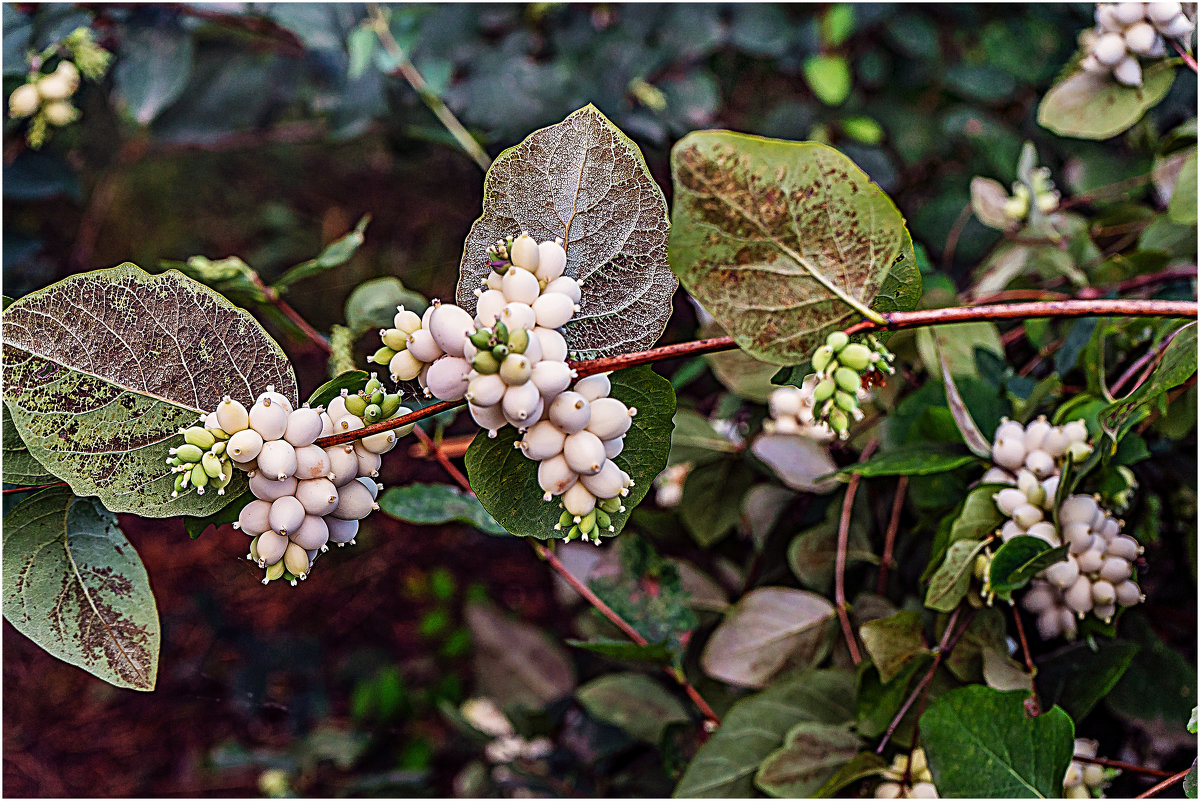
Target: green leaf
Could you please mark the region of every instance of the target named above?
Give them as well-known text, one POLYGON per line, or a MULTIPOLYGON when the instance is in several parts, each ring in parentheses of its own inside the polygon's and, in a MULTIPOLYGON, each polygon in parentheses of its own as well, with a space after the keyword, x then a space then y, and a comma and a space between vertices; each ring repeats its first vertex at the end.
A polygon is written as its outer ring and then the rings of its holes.
MULTIPOLYGON (((774 140, 722 131, 691 133, 672 150, 672 169, 675 191, 670 250, 671 268, 690 292, 743 349, 759 359, 780 365, 804 362, 827 333, 866 315, 896 261, 907 270, 917 270, 911 240, 896 205, 855 164, 836 150, 818 143, 774 140)), ((894 302, 907 303, 905 281, 887 289, 894 302)))
POLYGON ((679 507, 680 516, 692 537, 701 546, 707 548, 718 542, 736 527, 741 517, 742 498, 752 485, 754 478, 741 459, 727 458, 719 461, 695 467, 687 474, 679 507), (721 497, 722 503, 713 504, 714 497, 721 497))
POLYGON ((933 575, 934 566, 940 565, 947 549, 954 543, 963 540, 981 540, 994 532, 1004 523, 1004 517, 997 508, 993 497, 1002 486, 994 484, 977 486, 969 492, 950 526, 940 529, 934 540, 929 566, 922 577, 923 581, 933 575))
POLYGON ((819 798, 833 797, 839 791, 862 779, 879 774, 888 764, 883 758, 870 751, 865 751, 858 754, 836 772, 824 785, 812 792, 812 796, 819 798))
POLYGON ((312 407, 327 406, 335 398, 340 396, 342 389, 346 389, 352 394, 362 390, 370 379, 370 375, 366 371, 360 370, 352 370, 341 373, 318 387, 309 398, 307 402, 312 407))
POLYGON ((6 405, 3 405, 3 483, 22 486, 33 486, 56 481, 55 476, 45 469, 29 451, 17 430, 6 405))
POLYGON ((944 354, 951 373, 955 377, 975 378, 979 376, 976 358, 976 350, 984 350, 1004 359, 1004 349, 1000 339, 999 331, 995 324, 988 322, 976 322, 924 328, 917 331, 917 344, 922 363, 931 375, 943 375, 939 351, 944 354))
POLYGON ((1028 693, 1020 691, 1003 692, 976 685, 948 692, 931 702, 921 720, 921 738, 941 797, 1059 798, 1062 792, 1062 782, 1073 753, 1074 727, 1070 717, 1058 706, 1035 718, 1027 718, 1024 706, 1028 693))
POLYGON ((120 55, 113 71, 113 86, 118 105, 140 125, 148 125, 165 109, 181 96, 192 73, 194 54, 194 40, 192 35, 173 26, 155 26, 133 25, 122 27, 120 55))
POLYGON ((938 355, 947 403, 950 412, 962 438, 972 453, 981 458, 991 461, 991 443, 984 437, 972 416, 958 388, 944 350, 939 347, 938 355))
MULTIPOLYGON (((469 446, 465 459, 468 476, 480 502, 499 524, 514 535, 548 539, 563 536, 554 530, 562 511, 560 503, 543 501, 536 475, 537 463, 528 459, 514 445, 518 438, 514 429, 506 426, 492 439, 482 430, 469 446)), ((615 372, 611 376, 611 396, 638 410, 625 437, 624 449, 615 461, 636 482, 623 501, 627 511, 612 514, 613 534, 621 532, 631 512, 652 487, 654 479, 666 465, 670 444, 675 398, 670 382, 654 373, 648 365, 615 372)))
POLYGON ((520 707, 536 710, 570 695, 576 684, 575 670, 568 654, 559 642, 537 627, 502 612, 488 601, 469 602, 463 616, 474 637, 476 692, 494 698, 502 705, 509 708, 520 707))
POLYGON ((1119 442, 1141 417, 1147 405, 1158 400, 1173 388, 1185 382, 1196 372, 1197 360, 1197 323, 1189 323, 1178 331, 1164 350, 1161 360, 1149 378, 1132 393, 1101 411, 1098 418, 1102 426, 1109 434, 1114 442, 1119 442))
POLYGON ((616 575, 608 574, 589 579, 588 585, 608 606, 652 644, 664 643, 676 658, 685 648, 690 633, 699 623, 690 605, 693 601, 693 594, 685 588, 680 563, 666 558, 657 553, 646 537, 621 537, 616 544, 619 552, 620 570, 616 575))
POLYGON ((1058 704, 1076 721, 1082 722, 1098 702, 1105 698, 1125 673, 1141 648, 1138 644, 1126 641, 1095 638, 1095 642, 1079 642, 1068 645, 1039 660, 1037 679, 1038 691, 1045 705, 1058 704))
POLYGON ((672 432, 669 464, 677 464, 683 462, 697 463, 719 459, 721 454, 738 452, 738 446, 715 430, 709 420, 691 409, 678 408, 673 418, 674 427, 672 432))
MULTIPOLYGON (((789 544, 787 552, 788 565, 801 584, 810 589, 828 595, 832 587, 837 547, 837 537, 842 505, 840 499, 829 504, 823 520, 811 528, 796 535, 789 544)), ((856 497, 854 513, 851 518, 846 557, 848 565, 863 561, 878 563, 869 539, 868 508, 865 494, 861 493, 856 497)))
POLYGON ((788 732, 783 746, 767 756, 760 766, 755 777, 755 785, 769 795, 781 798, 792 798, 809 796, 829 779, 835 770, 849 763, 858 753, 863 744, 860 738, 846 727, 806 721, 797 724, 788 732))
POLYGON ((802 667, 812 665, 822 657, 830 642, 830 622, 836 613, 833 605, 823 597, 811 592, 783 587, 760 587, 750 591, 733 606, 705 645, 700 664, 708 675, 734 685, 759 688, 765 686, 773 675, 789 663, 802 667))
POLYGON ((1055 547, 1039 537, 1027 536, 1017 536, 1002 544, 993 556, 989 567, 988 580, 988 589, 1002 600, 1010 601, 1012 593, 1024 587, 1033 577, 1044 569, 1066 557, 1067 545, 1055 547))
POLYGON ((742 798, 751 796, 754 789, 754 776, 763 760, 782 745, 787 733, 800 722, 809 721, 836 725, 849 721, 853 714, 853 676, 847 671, 825 670, 804 672, 780 681, 763 691, 738 701, 724 716, 722 724, 709 741, 702 746, 688 766, 673 793, 673 797, 723 797, 742 798))
POLYGON ((806 58, 803 65, 804 76, 817 99, 827 106, 838 106, 846 100, 852 87, 852 75, 844 57, 834 54, 827 55, 815 54, 806 58))
MULTIPOLYGON (((909 661, 891 681, 885 684, 880 681, 877 668, 871 663, 861 663, 859 670, 860 677, 856 701, 856 728, 859 733, 868 737, 874 737, 884 733, 900 710, 909 694, 910 687, 920 674, 928 667, 932 657, 921 655, 909 661)), ((910 738, 916 710, 911 708, 903 718, 895 734, 902 741, 910 738)))
POLYGON ((188 490, 172 499, 173 475, 165 462, 181 427, 194 424, 201 413, 213 410, 226 393, 248 404, 270 384, 294 402, 297 382, 285 354, 249 314, 234 307, 217 293, 173 270, 153 277, 130 263, 115 268, 76 275, 18 300, 3 315, 5 399, 17 429, 33 455, 80 496, 97 496, 107 509, 150 517, 212 514, 242 492, 246 482, 238 470, 225 496, 188 490))
POLYGON ((566 644, 584 650, 599 654, 612 659, 668 665, 673 657, 671 651, 666 643, 654 643, 643 645, 628 641, 603 639, 586 641, 567 639, 566 644))
POLYGON ((855 11, 853 5, 848 3, 838 3, 831 6, 821 19, 820 24, 820 30, 822 42, 826 47, 835 48, 844 43, 854 32, 855 18, 855 11))
POLYGON ((961 540, 951 544, 941 565, 930 580, 925 600, 926 606, 937 611, 951 612, 965 596, 969 587, 975 558, 983 549, 986 543, 969 540, 961 540))
POLYGON ((643 674, 629 672, 604 675, 580 687, 576 692, 577 698, 591 716, 625 731, 636 739, 655 745, 660 742, 665 727, 674 722, 687 722, 690 718, 684 705, 658 682, 643 674))
POLYGON ((859 632, 865 647, 875 666, 883 683, 889 683, 912 658, 929 652, 922 638, 923 627, 920 613, 914 610, 904 610, 889 617, 870 621, 860 627, 859 632))
POLYGON ((1171 59, 1157 62, 1144 69, 1142 87, 1129 87, 1118 83, 1108 75, 1080 71, 1055 84, 1042 99, 1037 112, 1037 123, 1060 135, 1089 139, 1101 140, 1116 136, 1134 125, 1146 111, 1158 104, 1166 95, 1174 82, 1177 60, 1171 59))
POLYGON ((416 524, 440 524, 450 522, 460 522, 471 525, 488 534, 503 535, 507 533, 484 509, 475 497, 454 486, 421 483, 388 488, 378 500, 381 511, 399 520, 416 524))
POLYGON ((376 33, 369 24, 365 23, 354 28, 350 33, 347 40, 347 48, 349 53, 348 76, 352 81, 363 76, 373 60, 378 47, 378 39, 376 33))
POLYGON ((66 488, 49 488, 26 498, 6 517, 3 538, 4 617, 18 630, 52 655, 89 672, 116 686, 148 691, 155 688, 160 643, 160 628, 155 601, 144 566, 120 529, 116 517, 93 499, 76 497, 66 488))
POLYGON ((1197 669, 1175 648, 1168 645, 1154 632, 1141 612, 1134 610, 1125 613, 1120 620, 1123 637, 1142 646, 1128 668, 1105 698, 1106 706, 1117 715, 1152 732, 1184 727, 1197 700, 1197 669))
POLYGON ((925 475, 947 472, 978 461, 976 457, 969 453, 963 453, 947 447, 927 446, 910 446, 884 453, 871 459, 848 466, 839 471, 839 475, 857 474, 866 477, 873 477, 897 475, 925 475))
POLYGON ((429 305, 422 296, 408 289, 395 277, 387 276, 363 282, 352 291, 345 304, 345 316, 347 325, 356 337, 369 331, 392 327, 398 305, 421 315, 429 305))
POLYGON ((584 281, 580 311, 563 329, 574 358, 587 359, 650 348, 662 334, 671 313, 671 299, 678 284, 667 266, 668 213, 663 193, 651 175, 639 148, 591 104, 559 123, 534 132, 520 144, 501 153, 492 164, 485 181, 482 216, 475 221, 465 243, 457 292, 458 304, 473 313, 477 302, 473 292, 488 273, 486 251, 496 240, 525 231, 539 241, 562 237, 568 258, 565 274, 584 281))
POLYGON ((1174 188, 1167 211, 1167 215, 1172 222, 1183 225, 1197 225, 1197 152, 1194 148, 1191 153, 1183 164, 1174 188))
POLYGON ((327 245, 316 258, 301 263, 290 268, 273 283, 273 288, 277 291, 284 292, 292 285, 304 279, 318 275, 346 263, 363 243, 365 229, 371 220, 371 215, 364 215, 358 222, 352 231, 327 245))

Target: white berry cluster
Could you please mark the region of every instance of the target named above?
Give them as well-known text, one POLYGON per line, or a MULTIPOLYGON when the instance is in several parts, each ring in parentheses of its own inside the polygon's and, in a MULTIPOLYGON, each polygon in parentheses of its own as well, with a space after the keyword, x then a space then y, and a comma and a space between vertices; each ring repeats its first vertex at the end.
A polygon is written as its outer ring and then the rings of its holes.
POLYGON ((1009 518, 999 531, 1003 543, 1022 535, 1039 537, 1056 547, 1065 543, 1069 548, 1066 560, 1054 564, 1039 573, 1022 600, 1023 606, 1038 617, 1038 631, 1045 640, 1064 635, 1071 638, 1077 633, 1076 620, 1091 612, 1104 621, 1110 621, 1118 606, 1132 606, 1144 599, 1137 584, 1132 579, 1132 563, 1142 550, 1134 538, 1121 534, 1122 523, 1101 507, 1094 496, 1072 495, 1063 500, 1054 523, 1054 507, 1062 466, 1068 456, 1079 462, 1091 452, 1085 424, 1080 420, 1053 427, 1041 416, 1027 426, 1006 419, 998 429, 993 446, 994 467, 984 477, 985 481, 1016 485, 999 491, 994 497, 998 509, 1009 518))
POLYGON ((881 373, 895 373, 891 363, 895 357, 873 337, 868 337, 867 344, 852 343, 844 332, 834 331, 828 335, 826 342, 815 351, 811 361, 816 380, 813 389, 814 417, 824 423, 841 439, 849 438, 849 420, 862 420, 863 414, 859 408, 859 401, 863 396, 863 372, 881 373))
POLYGON ((1083 70, 1100 74, 1111 74, 1118 83, 1130 86, 1142 86, 1142 69, 1138 58, 1153 59, 1165 57, 1172 52, 1166 40, 1176 40, 1187 44, 1195 28, 1194 13, 1190 17, 1179 2, 1117 2, 1113 3, 1097 3, 1095 13, 1096 27, 1083 36, 1088 52, 1079 64, 1083 70))
POLYGON ((44 73, 46 54, 35 56, 25 83, 15 89, 9 97, 9 117, 16 119, 30 118, 31 122, 26 135, 28 143, 35 149, 41 147, 48 136, 50 126, 59 127, 68 125, 78 119, 80 112, 70 100, 80 86, 82 76, 96 81, 105 73, 112 55, 95 43, 89 28, 80 27, 69 34, 60 44, 53 47, 50 53, 56 52, 62 57, 52 72, 44 73))
POLYGON ((921 747, 912 750, 911 758, 903 753, 897 755, 890 766, 881 773, 885 780, 875 787, 875 798, 939 798, 925 754, 921 747))
POLYGON ((622 509, 619 498, 625 496, 633 480, 612 461, 623 449, 623 438, 636 411, 609 396, 611 385, 606 375, 589 376, 572 383, 578 374, 567 364, 568 348, 561 329, 579 309, 581 282, 564 275, 567 259, 561 241, 537 242, 525 233, 499 241, 488 250, 490 272, 475 293, 478 299, 475 317, 456 305, 435 301, 422 317, 400 307, 392 328, 381 331, 383 345, 371 359, 388 366, 394 381, 418 379, 426 394, 444 401, 467 400, 471 417, 493 437, 507 424, 524 435, 517 445, 527 457, 539 462, 538 480, 548 502, 560 495, 564 510, 556 530, 566 530, 565 538, 599 541, 601 530, 612 530, 610 515, 622 509))
MULTIPOLYGON (((284 577, 294 583, 306 578, 317 554, 327 550, 329 541, 342 545, 353 543, 361 520, 379 506, 374 502, 381 488, 373 479, 378 475, 381 454, 391 450, 404 431, 388 431, 365 437, 352 444, 322 448, 314 443, 320 437, 362 429, 366 424, 410 412, 399 404, 399 395, 386 395, 373 377, 362 392, 351 396, 346 390, 326 408, 294 407, 287 398, 269 386, 249 409, 227 395, 204 420, 203 432, 215 440, 209 452, 202 454, 197 466, 206 477, 213 473, 206 461, 219 449, 221 479, 200 479, 195 467, 178 468, 177 486, 189 478, 201 493, 206 483, 219 485, 221 493, 233 475, 229 463, 249 473, 249 487, 255 498, 242 509, 234 526, 253 538, 248 558, 267 570, 263 583, 284 577)), ((186 466, 199 448, 200 435, 188 428, 184 445, 172 450, 172 457, 186 466)))
MULTIPOLYGON (((1105 798, 1103 791, 1121 771, 1092 763, 1073 760, 1069 765, 1064 778, 1064 788, 1063 797, 1071 799, 1105 798)), ((1098 743, 1094 740, 1080 738, 1074 741, 1074 755, 1092 758, 1097 757, 1098 743)))
MULTIPOLYGON (((780 387, 772 392, 768 400, 768 408, 771 418, 764 423, 764 429, 767 433, 800 435, 822 442, 832 440, 835 436, 832 430, 822 421, 815 419, 815 391, 819 378, 814 374, 806 377, 800 387, 788 385, 780 387)), ((858 393, 865 395, 864 391, 859 388, 858 393)))

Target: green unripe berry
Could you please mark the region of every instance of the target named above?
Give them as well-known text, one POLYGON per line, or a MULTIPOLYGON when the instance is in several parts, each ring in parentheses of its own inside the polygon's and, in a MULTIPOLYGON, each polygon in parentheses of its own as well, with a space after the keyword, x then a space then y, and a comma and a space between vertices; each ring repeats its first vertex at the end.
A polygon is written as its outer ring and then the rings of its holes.
POLYGON ((369 403, 377 405, 381 404, 386 396, 383 390, 377 389, 369 395, 369 403))
POLYGON ((838 408, 851 413, 855 411, 858 407, 857 398, 852 394, 838 390, 835 394, 835 404, 838 408))
POLYGON ((176 467, 182 466, 183 462, 177 456, 173 456, 168 459, 166 463, 171 466, 176 467))
POLYGON ((861 377, 856 371, 848 367, 839 367, 834 374, 834 379, 838 387, 843 390, 850 393, 856 393, 861 386, 861 377))
POLYGON ((871 351, 866 347, 857 343, 851 343, 844 348, 838 355, 839 362, 843 365, 853 370, 861 372, 866 369, 871 363, 871 351))
POLYGON ((598 507, 595 511, 596 521, 599 528, 609 528, 612 524, 611 516, 608 513, 598 507))
POLYGON ((407 345, 408 333, 398 328, 391 328, 382 330, 381 337, 384 346, 396 352, 406 349, 407 345))
POLYGON ((362 419, 369 424, 377 422, 383 419, 382 410, 380 405, 373 403, 367 406, 363 414, 362 419))
POLYGON ((510 333, 507 344, 512 353, 523 354, 527 347, 529 340, 529 332, 524 329, 518 329, 510 333))
POLYGON ((216 441, 211 449, 212 453, 218 456, 224 455, 228 444, 224 441, 216 441))
POLYGON ((378 378, 374 377, 374 376, 367 381, 365 388, 365 392, 369 394, 381 389, 382 385, 378 378))
POLYGON ((573 517, 570 513, 564 510, 560 516, 558 523, 558 527, 559 529, 572 523, 573 517))
POLYGON ((206 429, 201 427, 193 427, 188 429, 183 433, 186 443, 196 446, 202 450, 206 450, 214 445, 216 440, 214 435, 206 429))
POLYGON ((175 454, 182 462, 189 463, 198 463, 201 459, 203 455, 201 448, 193 444, 188 443, 181 446, 176 450, 175 454))
POLYGON ((282 559, 266 568, 264 583, 284 577, 286 569, 282 559))
POLYGON ((187 474, 180 473, 175 476, 174 483, 173 496, 177 496, 184 488, 184 481, 187 474))
POLYGON ((207 429, 213 436, 216 441, 220 444, 229 439, 230 434, 222 429, 218 428, 207 429))
POLYGON ((614 498, 600 499, 597 505, 603 510, 611 514, 619 513, 621 506, 621 502, 619 497, 612 497, 614 498))
POLYGON ((827 344, 817 349, 812 358, 812 368, 817 372, 823 371, 833 358, 834 352, 827 344))
POLYGON ((362 417, 368 404, 366 399, 360 395, 349 395, 345 397, 345 405, 347 412, 358 417, 362 417))
POLYGON ((833 394, 836 388, 834 380, 830 378, 824 378, 816 386, 813 393, 814 403, 820 403, 830 398, 833 394))
POLYGON ((840 331, 835 331, 828 335, 826 344, 835 353, 839 352, 849 343, 849 339, 848 335, 840 331))
POLYGON ((208 478, 213 479, 219 477, 222 473, 222 468, 221 461, 215 454, 209 453, 205 453, 202 458, 200 465, 208 478))
POLYGON ((472 362, 473 368, 482 375, 489 375, 497 373, 500 367, 500 360, 495 357, 491 352, 486 350, 478 352, 472 362))
POLYGON ((203 488, 208 484, 209 478, 202 465, 196 464, 193 468, 190 474, 191 483, 198 488, 203 488))
POLYGON ((369 361, 378 365, 387 366, 395 355, 397 351, 385 345, 377 350, 370 358, 369 361))
POLYGON ((498 361, 502 361, 510 354, 510 348, 504 344, 498 344, 491 349, 491 353, 498 361))
POLYGON ((388 419, 394 415, 400 406, 401 400, 400 396, 397 392, 396 394, 387 395, 380 404, 381 415, 383 419, 388 419))
POLYGON ((580 532, 589 533, 596 527, 596 510, 594 509, 581 518, 579 525, 580 532))
POLYGON ((502 342, 507 342, 510 333, 506 324, 500 321, 496 321, 494 328, 494 335, 497 341, 502 342))
POLYGON ((470 342, 478 349, 483 350, 488 349, 491 345, 491 339, 492 333, 490 329, 480 329, 469 337, 470 342))
POLYGON ((848 429, 849 420, 846 414, 837 407, 829 411, 828 422, 831 428, 836 432, 843 435, 848 429))

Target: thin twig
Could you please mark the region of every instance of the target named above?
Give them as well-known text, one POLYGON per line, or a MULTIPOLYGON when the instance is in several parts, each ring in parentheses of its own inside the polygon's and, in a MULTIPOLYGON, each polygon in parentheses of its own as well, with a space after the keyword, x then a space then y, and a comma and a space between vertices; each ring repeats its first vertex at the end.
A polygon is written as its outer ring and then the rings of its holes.
POLYGON ((949 231, 943 251, 943 268, 950 270, 959 239, 974 212, 972 206, 969 201, 960 213, 949 231))
MULTIPOLYGON (((541 544, 530 540, 536 555, 545 561, 573 588, 591 605, 638 645, 644 646, 649 642, 633 627, 568 570, 553 552, 541 544)), ((467 478, 451 461, 434 440, 419 427, 414 427, 414 433, 430 450, 454 480, 469 494, 474 494, 467 478)), ((669 666, 663 668, 684 690, 712 726, 719 726, 720 719, 682 672, 669 666)))
MULTIPOLYGON (((862 476, 856 473, 851 476, 846 488, 841 511, 837 536, 837 549, 835 559, 834 588, 835 603, 838 616, 852 661, 857 666, 862 660, 855 634, 848 615, 844 584, 849 532, 854 501, 862 476)), ((878 440, 872 440, 863 450, 859 459, 860 463, 866 461, 879 445, 878 440)))
POLYGON ((412 63, 404 50, 391 34, 386 17, 378 4, 370 4, 369 9, 371 25, 388 55, 397 65, 394 73, 405 79, 448 131, 459 145, 483 171, 487 173, 492 161, 483 148, 450 110, 436 92, 432 91, 420 73, 412 63))
POLYGON ((1193 56, 1180 44, 1178 40, 1171 38, 1170 40, 1174 48, 1181 57, 1185 64, 1194 72, 1199 72, 1197 62, 1193 56))
POLYGON ((251 271, 251 279, 253 283, 263 294, 267 301, 277 308, 280 312, 299 328, 306 338, 328 354, 332 354, 332 346, 328 339, 314 328, 289 304, 283 300, 277 291, 263 282, 256 272, 251 271))
MULTIPOLYGON (((990 321, 1047 317, 1072 318, 1095 316, 1160 317, 1196 318, 1198 305, 1193 301, 1126 300, 1101 300, 1091 299, 956 307, 885 314, 882 326, 867 320, 846 328, 848 334, 888 330, 897 330, 984 320, 990 321)), ((570 363, 580 377, 679 357, 717 352, 734 348, 736 344, 729 336, 659 347, 645 351, 570 363)), ((443 401, 403 416, 373 424, 352 432, 344 432, 319 439, 316 444, 325 447, 349 443, 373 434, 398 428, 461 405, 462 401, 443 401)))
POLYGON ((1182 328, 1173 332, 1155 347, 1150 349, 1131 365, 1118 379, 1111 387, 1110 393, 1114 395, 1141 369, 1146 368, 1131 392, 1135 391, 1144 382, 1151 372, 1160 362, 1167 347, 1182 328))
POLYGON ((876 754, 882 754, 888 742, 913 704, 931 682, 943 659, 950 652, 970 623, 974 615, 974 610, 969 611, 966 620, 956 633, 953 633, 954 626, 963 607, 960 605, 953 611, 934 654, 932 664, 890 723, 876 750, 876 754))
POLYGON ((895 541, 897 536, 908 484, 908 475, 901 475, 897 483, 888 526, 886 530, 880 569, 877 580, 877 594, 883 596, 886 592, 889 571, 894 559, 893 555, 895 541))
POLYGON ((1078 291, 1077 298, 1084 299, 1101 297, 1111 292, 1122 293, 1135 290, 1162 283, 1167 283, 1179 280, 1196 279, 1197 275, 1197 265, 1192 265, 1161 271, 1156 273, 1140 275, 1121 281, 1110 287, 1095 287, 1083 288, 1078 291))
POLYGON ((1072 756, 1072 760, 1080 762, 1118 769, 1123 771, 1151 776, 1166 777, 1173 775, 1169 772, 1117 760, 1099 757, 1091 757, 1077 754, 1072 756))
POLYGON ((1140 794, 1134 797, 1137 799, 1154 797, 1158 794, 1183 780, 1191 770, 1190 766, 1189 768, 1179 772, 1162 781, 1140 794))
POLYGON ((1035 715, 1040 713, 1040 702, 1034 681, 1036 674, 1036 668, 1034 664, 1019 611, 1015 604, 1011 605, 1014 621, 1026 668, 1030 677, 1031 691, 1028 702, 1035 715))
POLYGON ((0 494, 5 494, 38 490, 49 488, 69 486, 66 482, 58 482, 56 483, 46 484, 34 486, 24 486, 5 489, 0 494))

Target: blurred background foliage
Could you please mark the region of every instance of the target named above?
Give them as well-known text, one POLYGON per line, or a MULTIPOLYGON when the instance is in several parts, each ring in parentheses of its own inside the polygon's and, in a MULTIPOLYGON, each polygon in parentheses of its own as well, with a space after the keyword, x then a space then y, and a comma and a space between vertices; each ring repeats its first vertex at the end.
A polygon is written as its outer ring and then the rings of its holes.
MULTIPOLYGON (((539 638, 541 625, 558 641, 547 660, 584 679, 612 664, 587 654, 564 655, 574 609, 523 543, 483 536, 466 526, 423 528, 382 520, 367 543, 295 592, 264 592, 213 532, 189 544, 180 525, 128 518, 123 523, 147 563, 165 627, 160 689, 149 697, 118 691, 47 656, 5 624, 5 781, 10 795, 186 794, 441 795, 456 793, 665 794, 687 760, 690 738, 663 732, 661 753, 638 748, 628 732, 584 712, 551 682, 546 708, 511 721, 534 754, 538 738, 555 730, 558 747, 548 759, 481 760, 480 747, 498 738, 463 721, 458 705, 483 686, 518 699, 548 680, 491 660, 479 633, 539 638), (517 688, 495 682, 497 672, 516 675, 517 688)), ((292 267, 329 253, 368 214, 370 225, 319 269, 303 270, 275 286, 322 333, 346 322, 345 301, 366 280, 394 275, 427 297, 452 296, 463 239, 481 204, 482 174, 408 83, 391 73, 399 66, 369 28, 364 4, 105 5, 4 5, 4 93, 25 81, 28 51, 42 49, 83 24, 116 56, 107 77, 80 89, 81 122, 58 130, 40 151, 27 148, 17 120, 5 123, 3 293, 15 297, 77 272, 131 260, 147 268, 200 256, 215 260, 237 255, 270 285, 292 267)), ((971 216, 969 183, 977 175, 1013 183, 1023 142, 1030 139, 1067 196, 1149 172, 1166 132, 1195 115, 1196 78, 1181 74, 1167 98, 1128 133, 1106 143, 1060 139, 1035 124, 1036 105, 1075 49, 1077 32, 1091 24, 1091 4, 954 5, 603 4, 413 4, 388 8, 389 31, 428 84, 492 156, 590 101, 636 141, 669 197, 669 147, 689 130, 715 126, 786 139, 819 139, 843 150, 890 194, 906 217, 926 270, 944 273, 931 289, 962 287, 1002 235, 971 216)), ((620 553, 657 587, 684 587, 692 599, 675 613, 709 623, 739 576, 723 556, 704 555, 706 574, 687 561, 625 551, 620 553)), ((294 360, 305 395, 326 378, 326 356, 276 313, 266 320, 294 360)), ((435 463, 394 459, 384 481, 446 480, 435 463)), ((666 341, 691 338, 697 324, 690 306, 680 302, 666 341)), ((671 539, 664 512, 646 511, 639 526, 655 539, 671 539)), ((607 588, 621 582, 615 546, 576 565, 608 559, 607 588)), ((233 264, 231 296, 261 291, 233 264)), ((1125 198, 1127 216, 1154 197, 1152 185, 1125 198)), ((710 682, 705 698, 724 708, 730 688, 710 682)), ((582 631, 605 634, 598 618, 582 612, 582 631)), ((818 502, 798 524, 819 524, 825 511, 818 502)), ((718 385, 706 378, 696 392, 715 394, 718 385)))

